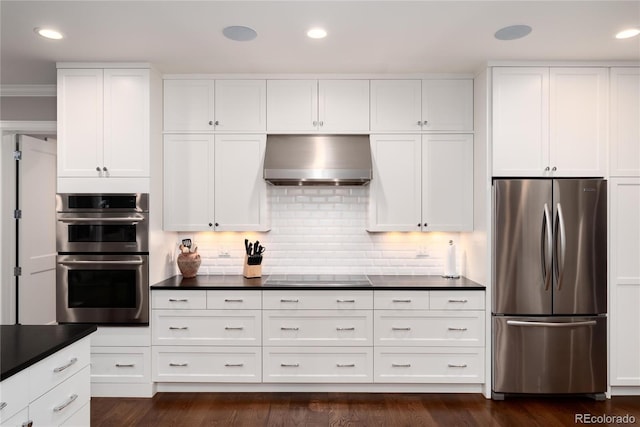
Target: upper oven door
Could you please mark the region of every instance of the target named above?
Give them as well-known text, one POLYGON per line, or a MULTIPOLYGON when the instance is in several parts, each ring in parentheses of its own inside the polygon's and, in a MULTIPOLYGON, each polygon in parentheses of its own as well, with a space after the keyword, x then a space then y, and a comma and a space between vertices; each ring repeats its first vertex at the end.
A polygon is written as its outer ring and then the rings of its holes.
POLYGON ((59 193, 56 197, 56 212, 74 212, 78 213, 91 212, 149 212, 148 193, 116 194, 83 194, 59 193))
POLYGON ((56 247, 58 253, 92 252, 143 253, 148 251, 148 214, 139 212, 124 212, 94 213, 85 212, 81 213, 57 213, 56 247))

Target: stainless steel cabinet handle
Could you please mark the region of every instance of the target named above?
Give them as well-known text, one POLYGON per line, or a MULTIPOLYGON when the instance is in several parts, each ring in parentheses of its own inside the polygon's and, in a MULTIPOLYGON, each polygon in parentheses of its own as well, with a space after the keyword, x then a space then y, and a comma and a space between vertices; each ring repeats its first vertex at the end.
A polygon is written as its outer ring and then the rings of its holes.
POLYGON ((355 329, 355 327, 336 327, 336 330, 339 331, 354 331, 355 329))
POLYGON ((169 363, 169 366, 174 367, 187 367, 188 365, 188 363, 169 363))
POLYGON ((448 364, 448 367, 455 368, 466 368, 467 366, 467 364, 448 364))
POLYGON ((392 327, 392 330, 397 331, 409 331, 412 329, 409 327, 392 327))
POLYGON ((283 367, 299 367, 299 363, 289 364, 281 363, 280 366, 283 367))
POLYGON ((451 303, 466 303, 469 301, 466 299, 449 299, 448 302, 451 303))
POLYGON ((188 298, 168 298, 169 302, 188 302, 188 298))
POLYGON ((115 366, 118 368, 128 368, 135 367, 135 364, 131 363, 132 364, 120 364, 116 363, 115 366))
POLYGON ((62 366, 54 368, 53 371, 55 373, 59 373, 65 370, 70 367, 76 363, 77 363, 78 359, 74 357, 75 358, 70 359, 70 361, 66 364, 62 366))
POLYGON ((79 260, 75 261, 58 261, 58 264, 63 265, 89 265, 93 264, 124 265, 142 265, 144 261, 140 260, 139 261, 133 260, 109 261, 101 260, 103 261, 97 260, 93 261, 89 260, 79 260))
POLYGON ((340 363, 336 364, 336 367, 341 368, 351 367, 355 367, 356 366, 355 363, 345 364, 338 364, 340 363))
POLYGON ((1 410, 8 406, 7 402, 0 402, 0 410, 1 410))
POLYGON ((245 365, 242 363, 234 363, 236 364, 229 363, 225 363, 224 367, 242 367, 245 365))
POLYGON ((467 331, 467 328, 465 327, 458 327, 460 328, 453 327, 449 327, 448 330, 451 331, 467 331))
POLYGON ((392 299, 392 302, 395 303, 410 303, 413 301, 410 299, 392 299))
POLYGON ((53 412, 59 412, 66 408, 78 398, 78 394, 73 394, 63 403, 53 408, 53 412))
POLYGON ((186 326, 179 327, 169 326, 169 329, 172 330, 188 330, 188 327, 186 326))
POLYGON ((411 364, 402 364, 392 363, 391 366, 394 367, 399 367, 406 368, 411 367, 411 364))
POLYGON ((280 302, 287 303, 297 303, 300 301, 297 299, 281 299, 280 302))
POLYGON ((225 327, 225 330, 243 330, 244 328, 243 326, 235 327, 227 327, 229 326, 225 327))
POLYGON ((587 326, 594 326, 598 323, 594 320, 587 321, 569 322, 548 322, 526 321, 508 320, 506 324, 511 326, 532 327, 540 327, 563 328, 567 328, 587 326))
POLYGON ((282 327, 279 329, 283 330, 288 331, 297 331, 300 329, 297 327, 282 327))
POLYGON ((355 300, 353 299, 348 299, 350 300, 344 299, 337 299, 336 302, 339 303, 355 303, 355 300))
POLYGON ((223 301, 228 302, 243 302, 243 299, 226 299, 223 301))

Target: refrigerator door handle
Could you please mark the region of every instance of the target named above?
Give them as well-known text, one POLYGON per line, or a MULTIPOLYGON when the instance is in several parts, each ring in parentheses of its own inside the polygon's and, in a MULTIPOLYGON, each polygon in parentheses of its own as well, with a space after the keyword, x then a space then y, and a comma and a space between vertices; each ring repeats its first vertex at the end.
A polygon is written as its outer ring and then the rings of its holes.
POLYGON ((548 290, 551 282, 551 271, 550 271, 552 263, 551 257, 553 244, 552 239, 551 221, 550 217, 549 206, 545 202, 543 214, 541 233, 541 258, 542 272, 544 280, 544 288, 546 292, 548 290))
POLYGON ((557 290, 560 290, 562 286, 566 255, 566 233, 564 217, 561 204, 557 202, 557 207, 554 238, 555 240, 554 247, 556 251, 555 255, 556 259, 556 266, 557 290), (558 250, 558 241, 559 239, 560 247, 558 252, 558 250))
POLYGON ((534 327, 544 327, 561 328, 565 328, 585 326, 595 326, 597 321, 593 320, 573 322, 546 322, 528 321, 508 320, 506 324, 511 326, 534 327))

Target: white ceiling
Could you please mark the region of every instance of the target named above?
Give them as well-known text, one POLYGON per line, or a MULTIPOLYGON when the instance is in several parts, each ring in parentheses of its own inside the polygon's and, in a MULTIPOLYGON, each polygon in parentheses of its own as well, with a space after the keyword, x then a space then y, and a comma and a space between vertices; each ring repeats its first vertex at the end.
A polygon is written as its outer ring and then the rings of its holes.
POLYGON ((640 61, 640 37, 616 41, 614 34, 625 27, 640 26, 640 1, 453 1, 171 1, 54 1, 0 0, 0 80, 2 84, 55 84, 55 61, 128 61, 151 62, 163 73, 467 73, 478 71, 488 60, 640 61), (534 28, 527 38, 513 41, 498 41, 492 35, 502 26, 526 23, 534 28), (259 36, 251 42, 234 42, 223 37, 222 30, 227 25, 245 25, 255 29, 259 36), (62 41, 45 40, 34 34, 33 27, 54 26, 66 35, 62 41), (325 40, 312 40, 305 37, 306 29, 316 25, 324 26, 329 34, 325 40))

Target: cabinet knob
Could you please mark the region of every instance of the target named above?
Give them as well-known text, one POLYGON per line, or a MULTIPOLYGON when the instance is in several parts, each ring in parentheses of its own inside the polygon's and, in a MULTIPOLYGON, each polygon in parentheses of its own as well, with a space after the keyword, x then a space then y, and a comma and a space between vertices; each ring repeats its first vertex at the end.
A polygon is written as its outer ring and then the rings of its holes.
POLYGON ((100 172, 101 170, 102 169, 98 166, 96 166, 96 171, 100 172))
POLYGON ((210 222, 209 224, 208 222, 208 226, 211 227, 214 225, 210 222))
POLYGON ((323 126, 324 122, 323 121, 319 121, 319 126, 323 126))
POLYGON ((219 124, 220 124, 218 120, 217 119, 214 123, 215 126, 219 126, 219 124))
POLYGON ((424 227, 428 227, 428 223, 426 221, 423 225, 424 227))
POLYGON ((420 126, 422 126, 422 121, 418 120, 420 121, 417 121, 417 125, 420 126))
POLYGON ((419 223, 418 222, 417 227, 421 227, 421 223, 419 223))
POLYGON ((552 171, 557 171, 557 167, 555 165, 552 169, 552 171))
POLYGON ((220 224, 216 222, 215 225, 215 227, 218 227, 219 225, 220 224))
POLYGON ((550 169, 550 168, 548 165, 545 169, 546 172, 547 170, 547 173, 550 169))
POLYGON ((210 125, 214 125, 214 122, 210 120, 208 123, 210 125))
POLYGON ((422 122, 423 127, 424 126, 427 126, 428 125, 428 121, 426 120, 422 122))
POLYGON ((318 126, 318 121, 313 121, 312 124, 314 126, 318 126))
POLYGON ((102 168, 103 172, 108 172, 108 169, 105 167, 102 168))

